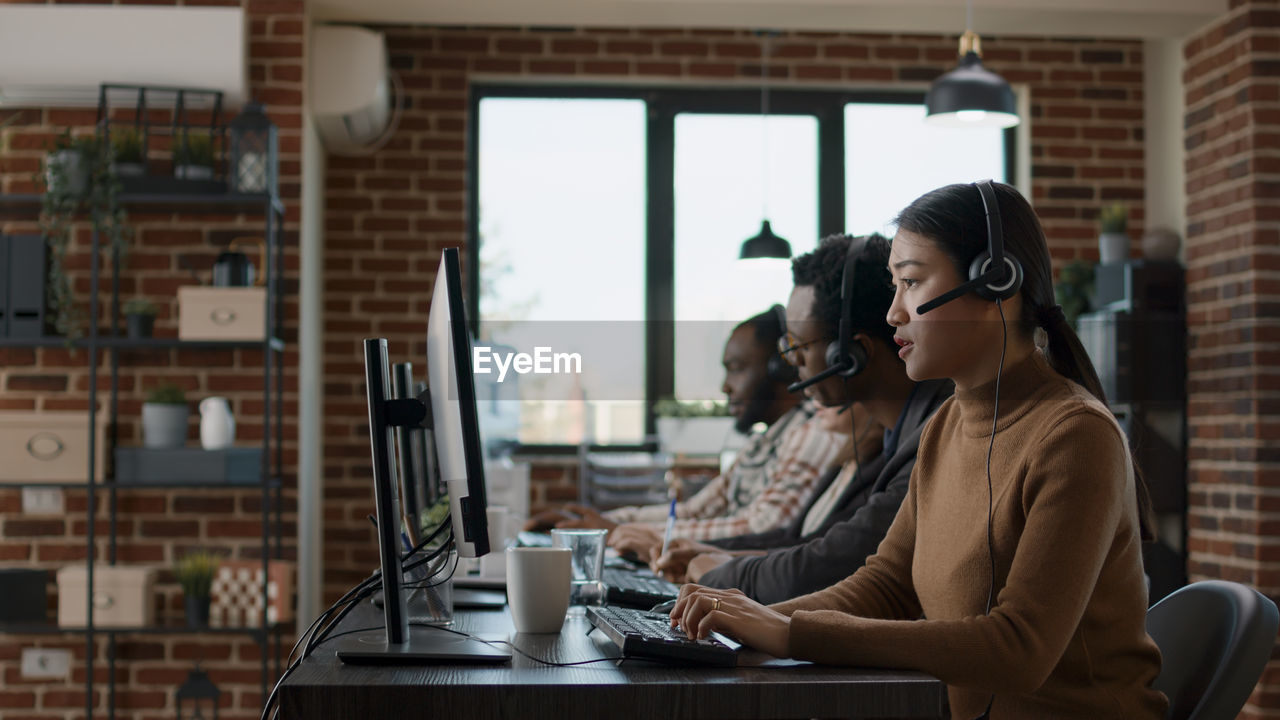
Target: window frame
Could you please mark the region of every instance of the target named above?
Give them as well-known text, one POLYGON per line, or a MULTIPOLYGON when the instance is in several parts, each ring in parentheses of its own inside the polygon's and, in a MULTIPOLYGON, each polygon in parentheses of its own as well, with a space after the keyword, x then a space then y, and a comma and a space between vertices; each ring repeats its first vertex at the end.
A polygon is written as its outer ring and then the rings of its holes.
MULTIPOLYGON (((466 189, 467 297, 472 336, 478 336, 481 313, 479 291, 479 111, 482 100, 494 98, 591 99, 639 99, 646 103, 645 310, 645 436, 655 433, 655 418, 651 409, 658 398, 675 393, 674 270, 675 115, 682 113, 760 115, 761 86, 715 87, 580 84, 491 83, 475 82, 469 88, 466 161, 469 171, 466 189)), ((924 104, 923 89, 837 90, 817 88, 795 89, 769 86, 769 115, 809 115, 818 121, 818 236, 845 232, 845 134, 844 109, 847 104, 924 104)), ((1004 130, 1006 179, 1016 178, 1017 137, 1015 128, 1004 130)), ((576 444, 519 444, 517 454, 563 454, 576 451, 576 444)), ((650 447, 643 443, 612 445, 621 449, 650 447)))

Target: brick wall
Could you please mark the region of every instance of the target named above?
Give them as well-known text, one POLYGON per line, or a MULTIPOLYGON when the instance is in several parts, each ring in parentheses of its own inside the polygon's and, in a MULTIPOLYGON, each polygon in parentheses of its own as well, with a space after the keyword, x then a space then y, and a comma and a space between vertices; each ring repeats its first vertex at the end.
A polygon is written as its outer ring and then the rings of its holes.
MULTIPOLYGON (((294 559, 297 384, 296 334, 298 310, 296 301, 305 10, 303 0, 244 0, 250 22, 250 88, 280 129, 281 197, 286 206, 285 255, 284 399, 285 476, 283 537, 285 558, 294 559)), ((197 660, 223 691, 220 718, 257 718, 263 702, 258 685, 262 649, 249 636, 187 634, 122 636, 117 646, 117 718, 174 718, 173 692, 197 660)), ((188 548, 212 546, 240 559, 261 557, 259 491, 120 491, 119 562, 167 567, 188 548)), ((246 350, 222 351, 166 350, 121 353, 120 444, 140 445, 139 409, 146 390, 163 381, 186 387, 193 410, 187 440, 199 441, 195 401, 208 395, 228 396, 237 419, 237 443, 252 443, 262 437, 262 352, 246 350)), ((121 274, 121 297, 142 294, 160 306, 156 335, 177 335, 176 287, 192 283, 184 262, 205 271, 233 236, 261 236, 265 222, 259 214, 215 215, 190 212, 130 213, 135 234, 128 264, 121 274)), ((0 635, 0 718, 83 718, 86 643, 80 635, 28 636, 0 635), (72 679, 65 683, 22 680, 18 670, 22 647, 65 647, 76 653, 72 679)), ((86 410, 89 378, 86 352, 58 349, 0 349, 0 411, 86 410)), ((53 568, 85 559, 87 497, 83 491, 67 491, 65 517, 23 516, 18 490, 0 488, 0 565, 53 568)), ((16 124, 0 132, 0 193, 39 192, 34 180, 47 144, 66 126, 88 135, 96 118, 93 110, 47 108, 1 109, 0 120, 17 115, 16 124)), ((78 301, 88 309, 88 225, 77 226, 73 273, 78 301)), ((160 621, 182 622, 182 594, 169 575, 164 574, 155 600, 160 621)), ((100 637, 95 649, 95 716, 106 717, 106 642, 100 637)), ((0 233, 38 233, 34 216, 0 216, 0 233)), ((106 558, 107 495, 100 492, 97 515, 98 558, 106 558)), ((99 377, 100 402, 105 404, 108 375, 104 369, 99 377)), ((238 0, 203 0, 192 5, 242 5, 238 0)), ((284 630, 287 649, 294 631, 284 630)))
MULTIPOLYGON (((466 168, 468 87, 484 77, 504 80, 680 83, 689 86, 750 83, 761 75, 761 40, 747 31, 667 29, 385 28, 392 63, 403 80, 408 94, 399 130, 382 150, 369 158, 330 157, 326 182, 325 329, 326 417, 326 597, 334 597, 367 574, 375 563, 373 534, 365 517, 371 508, 360 339, 368 336, 388 337, 392 356, 423 366, 423 330, 433 277, 442 247, 465 245, 466 168)), ((1097 259, 1095 213, 1105 201, 1129 202, 1135 239, 1143 231, 1142 44, 1136 41, 1092 41, 986 37, 986 62, 1012 82, 1030 86, 1032 103, 1032 192, 1057 260, 1097 259)), ((772 41, 771 74, 797 87, 922 87, 955 64, 955 37, 787 32, 772 41)), ((534 504, 576 495, 573 472, 553 464, 534 466, 534 504)))
MULTIPOLYGON (((1276 600, 1280 595, 1280 454, 1273 445, 1280 429, 1280 281, 1280 166, 1275 149, 1280 146, 1280 8, 1274 2, 1236 2, 1227 14, 1185 44, 1188 304, 1189 361, 1188 372, 1189 492, 1189 572, 1193 579, 1222 578, 1252 585, 1276 600)), ((1272 662, 1241 718, 1280 718, 1280 664, 1272 662)))

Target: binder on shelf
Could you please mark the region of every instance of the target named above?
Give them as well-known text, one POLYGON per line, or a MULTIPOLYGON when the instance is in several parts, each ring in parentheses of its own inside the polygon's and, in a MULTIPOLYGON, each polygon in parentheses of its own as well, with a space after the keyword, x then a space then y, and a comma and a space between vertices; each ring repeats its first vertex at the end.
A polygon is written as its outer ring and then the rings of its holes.
POLYGON ((8 337, 40 337, 44 335, 47 262, 46 246, 41 236, 8 236, 9 253, 7 262, 9 294, 8 301, 9 323, 8 337))

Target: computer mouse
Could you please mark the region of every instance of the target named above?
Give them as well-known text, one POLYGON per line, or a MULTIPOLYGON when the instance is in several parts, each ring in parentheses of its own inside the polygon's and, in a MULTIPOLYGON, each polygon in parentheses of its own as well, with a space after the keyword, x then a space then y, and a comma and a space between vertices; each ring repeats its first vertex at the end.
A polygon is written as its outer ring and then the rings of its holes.
POLYGON ((672 599, 658 604, 649 609, 651 613, 656 613, 669 614, 676 604, 676 600, 672 599))

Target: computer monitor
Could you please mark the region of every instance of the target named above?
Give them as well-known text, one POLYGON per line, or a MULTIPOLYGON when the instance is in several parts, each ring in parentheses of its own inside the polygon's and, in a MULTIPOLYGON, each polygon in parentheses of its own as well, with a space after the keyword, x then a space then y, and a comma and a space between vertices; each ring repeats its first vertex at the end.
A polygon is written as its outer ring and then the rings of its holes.
POLYGON ((346 638, 336 654, 343 662, 353 664, 399 664, 449 661, 478 662, 505 662, 511 654, 503 649, 436 628, 410 626, 403 587, 403 566, 401 554, 401 511, 395 464, 394 428, 424 426, 432 430, 439 474, 448 484, 454 545, 461 556, 478 557, 489 552, 484 479, 471 360, 472 356, 462 295, 458 250, 446 249, 437 275, 427 330, 429 398, 392 398, 386 339, 366 339, 364 344, 372 462, 386 632, 359 633, 346 638))

